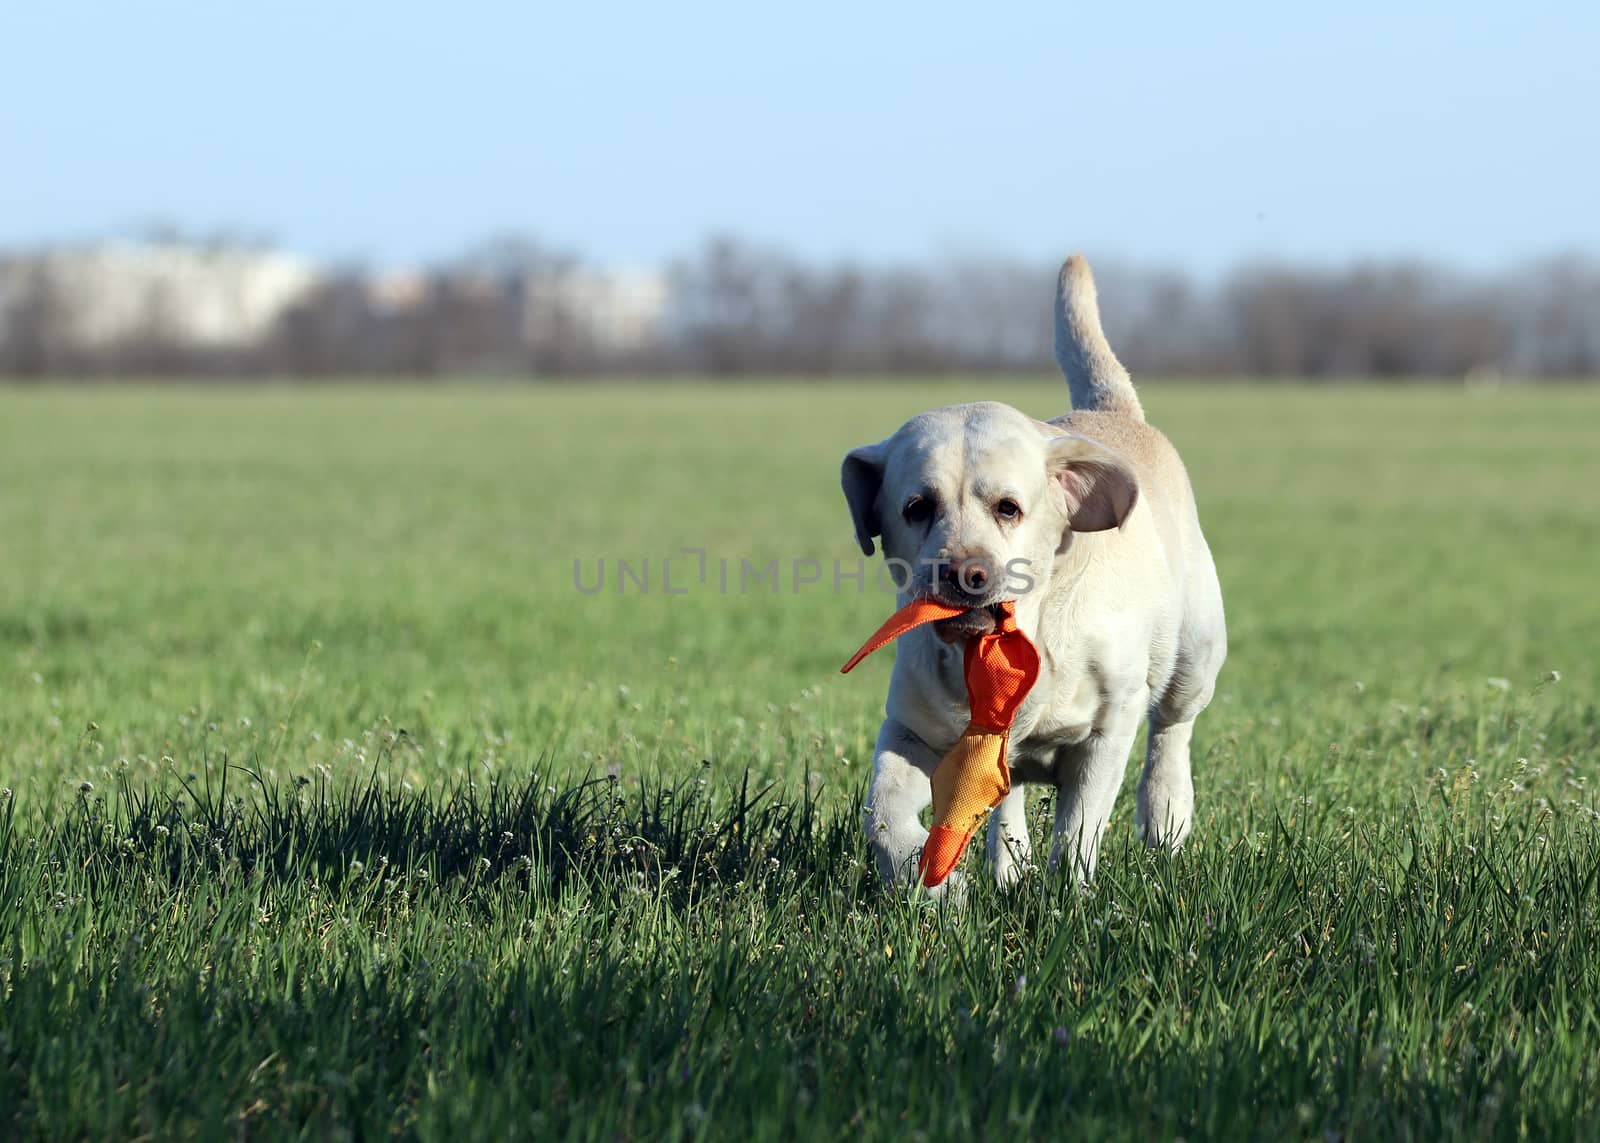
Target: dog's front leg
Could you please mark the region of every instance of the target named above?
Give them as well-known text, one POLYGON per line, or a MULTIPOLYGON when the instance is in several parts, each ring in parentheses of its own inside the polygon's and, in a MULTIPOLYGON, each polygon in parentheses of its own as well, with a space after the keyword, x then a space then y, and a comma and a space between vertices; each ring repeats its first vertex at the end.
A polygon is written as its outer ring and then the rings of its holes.
POLYGON ((1017 781, 991 817, 987 839, 989 862, 997 885, 1007 887, 1016 883, 1031 865, 1031 844, 1026 819, 1026 788, 1017 781))
POLYGON ((1050 861, 1052 869, 1068 864, 1083 886, 1093 878, 1099 847, 1121 785, 1138 728, 1140 708, 1131 704, 1125 709, 1119 710, 1102 729, 1097 729, 1086 741, 1061 753, 1057 768, 1059 794, 1055 817, 1053 846, 1050 861))
POLYGON ((929 833, 920 822, 920 813, 932 800, 930 776, 940 759, 939 754, 892 717, 884 721, 875 745, 874 770, 863 815, 866 835, 880 874, 886 883, 916 881, 917 861, 929 833))

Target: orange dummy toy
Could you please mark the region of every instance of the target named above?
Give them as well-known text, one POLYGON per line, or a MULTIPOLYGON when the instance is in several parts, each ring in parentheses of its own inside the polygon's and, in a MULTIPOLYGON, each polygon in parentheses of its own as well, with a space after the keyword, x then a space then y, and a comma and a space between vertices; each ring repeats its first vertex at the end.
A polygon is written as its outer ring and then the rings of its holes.
MULTIPOLYGON (((924 886, 939 886, 955 868, 972 837, 987 815, 1010 792, 1010 773, 1006 758, 1009 732, 1015 714, 1039 675, 1040 663, 1037 649, 1016 624, 1012 601, 993 606, 1000 619, 994 632, 968 637, 964 649, 964 671, 971 720, 954 746, 941 760, 932 774, 933 823, 919 863, 919 875, 924 886)), ((896 612, 841 669, 846 674, 868 655, 921 624, 959 616, 965 609, 919 598, 896 612)))

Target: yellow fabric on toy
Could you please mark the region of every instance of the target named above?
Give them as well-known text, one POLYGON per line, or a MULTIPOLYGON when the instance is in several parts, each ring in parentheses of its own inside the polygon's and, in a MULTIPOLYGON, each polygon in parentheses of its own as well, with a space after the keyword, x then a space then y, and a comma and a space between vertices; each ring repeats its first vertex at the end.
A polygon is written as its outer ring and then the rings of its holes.
POLYGON ((933 823, 919 863, 919 873, 925 885, 938 885, 948 877, 986 817, 1010 791, 1009 769, 1005 757, 1009 733, 982 730, 969 725, 954 747, 943 757, 931 776, 933 799, 933 823))
MULTIPOLYGON (((1016 624, 1013 602, 992 605, 998 620, 994 631, 967 639, 964 650, 964 671, 971 721, 931 774, 933 822, 919 862, 919 875, 925 886, 941 884, 955 868, 971 839, 988 814, 1010 792, 1010 775, 1006 759, 1010 724, 1040 672, 1037 650, 1016 624)), ((965 610, 922 598, 899 610, 842 668, 846 673, 867 655, 920 624, 961 615, 965 610)))

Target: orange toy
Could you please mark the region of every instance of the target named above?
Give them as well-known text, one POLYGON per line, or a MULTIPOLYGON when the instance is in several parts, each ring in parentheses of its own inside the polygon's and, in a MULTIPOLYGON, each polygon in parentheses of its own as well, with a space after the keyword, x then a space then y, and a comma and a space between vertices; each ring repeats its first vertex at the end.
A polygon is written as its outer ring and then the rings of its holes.
MULTIPOLYGON (((1037 679, 1040 667, 1038 651, 1017 625, 1012 601, 994 605, 1000 619, 996 631, 968 638, 964 648, 964 672, 971 718, 963 733, 932 773, 933 824, 919 862, 919 877, 929 887, 940 885, 957 865, 970 840, 987 815, 1010 792, 1010 774, 1006 759, 1010 726, 1022 702, 1037 679)), ((919 598, 896 612, 841 669, 846 674, 866 656, 919 625, 964 614, 965 609, 919 598)))

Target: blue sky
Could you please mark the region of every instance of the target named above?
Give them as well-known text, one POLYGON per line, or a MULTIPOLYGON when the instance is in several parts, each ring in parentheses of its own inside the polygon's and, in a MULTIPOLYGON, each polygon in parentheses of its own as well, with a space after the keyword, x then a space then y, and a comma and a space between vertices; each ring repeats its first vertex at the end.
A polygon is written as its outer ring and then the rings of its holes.
POLYGON ((733 232, 822 259, 915 260, 973 251, 1043 259, 1070 247, 1208 272, 1256 256, 1338 261, 1368 255, 1422 255, 1482 269, 1565 248, 1600 252, 1600 8, 1576 4, 1081 5, 452 3, 16 2, 0 9, 0 246, 105 236, 157 219, 200 230, 242 228, 309 255, 398 265, 449 255, 491 232, 523 232, 610 264, 653 264, 689 250, 709 232, 733 232))

